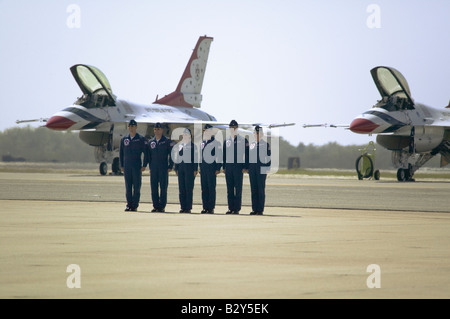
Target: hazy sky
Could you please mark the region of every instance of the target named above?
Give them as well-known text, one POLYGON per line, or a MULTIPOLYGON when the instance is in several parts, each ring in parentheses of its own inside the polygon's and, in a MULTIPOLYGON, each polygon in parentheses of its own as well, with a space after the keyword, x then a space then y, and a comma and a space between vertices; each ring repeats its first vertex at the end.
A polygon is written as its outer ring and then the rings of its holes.
POLYGON ((303 129, 303 123, 329 123, 348 124, 356 116, 374 105, 380 97, 370 75, 370 69, 379 65, 395 67, 407 78, 414 100, 440 109, 448 104, 450 97, 450 0, 406 1, 351 0, 347 1, 241 0, 139 1, 85 0, 0 0, 0 130, 16 126, 15 120, 48 117, 73 103, 81 93, 68 68, 77 63, 94 65, 105 72, 117 97, 151 104, 157 95, 162 96, 174 91, 199 36, 206 35, 213 37, 203 88, 202 109, 224 122, 233 119, 244 122, 296 122, 297 126, 280 130, 281 135, 296 146, 300 142, 320 145, 332 141, 345 144, 365 144, 370 138, 341 129, 303 129), (72 5, 81 10, 77 16, 72 5))

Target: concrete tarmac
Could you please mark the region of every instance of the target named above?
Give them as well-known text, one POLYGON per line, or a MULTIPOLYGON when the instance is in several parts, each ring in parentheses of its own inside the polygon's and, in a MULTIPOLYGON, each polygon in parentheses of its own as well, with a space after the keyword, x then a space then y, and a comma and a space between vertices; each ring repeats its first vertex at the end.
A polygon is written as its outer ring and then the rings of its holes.
POLYGON ((169 203, 165 213, 151 213, 149 177, 144 175, 140 212, 124 213, 124 182, 121 176, 101 176, 84 172, 47 174, 0 173, 0 298, 11 298, 274 298, 278 299, 317 298, 450 298, 450 228, 449 199, 450 183, 439 181, 420 181, 413 183, 398 183, 394 181, 362 181, 340 178, 314 178, 287 176, 271 176, 267 183, 267 207, 264 216, 250 216, 250 193, 247 176, 244 188, 244 206, 240 215, 226 215, 226 190, 223 176, 218 179, 218 206, 214 215, 201 215, 199 178, 194 189, 195 206, 192 214, 179 214, 178 193, 175 176, 170 176, 169 203), (75 283, 80 283, 81 288, 68 288, 75 283), (72 271, 69 265, 78 265, 78 270, 72 271), (377 284, 381 288, 369 288, 377 284))

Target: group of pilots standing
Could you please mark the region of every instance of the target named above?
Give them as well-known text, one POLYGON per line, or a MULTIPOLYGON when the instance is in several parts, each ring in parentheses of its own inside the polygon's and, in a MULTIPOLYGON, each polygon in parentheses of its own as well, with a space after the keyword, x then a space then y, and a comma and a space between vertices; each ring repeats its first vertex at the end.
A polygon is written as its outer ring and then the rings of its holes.
POLYGON ((127 205, 125 211, 137 211, 140 201, 141 177, 148 164, 150 171, 151 194, 153 205, 153 212, 164 212, 167 202, 168 175, 174 169, 178 178, 179 194, 179 199, 181 207, 180 213, 191 213, 193 202, 193 192, 195 178, 200 171, 203 210, 201 214, 214 214, 216 199, 216 178, 222 168, 225 174, 227 189, 228 210, 225 214, 239 214, 242 203, 242 189, 244 172, 249 174, 251 190, 252 210, 251 215, 263 215, 265 200, 265 187, 267 174, 270 169, 270 158, 271 154, 270 145, 262 139, 263 131, 260 126, 256 126, 254 131, 255 141, 250 144, 248 139, 237 134, 238 124, 234 119, 229 123, 230 135, 222 144, 216 140, 211 125, 207 124, 204 127, 203 139, 200 145, 200 153, 197 145, 193 144, 191 132, 188 128, 184 128, 182 140, 176 144, 164 135, 162 125, 157 122, 154 127, 154 137, 149 140, 137 133, 137 124, 135 120, 131 120, 128 125, 129 134, 121 139, 119 155, 121 171, 123 172, 125 180, 127 205), (142 153, 144 158, 142 163, 142 153), (177 149, 173 150, 174 145, 177 149))

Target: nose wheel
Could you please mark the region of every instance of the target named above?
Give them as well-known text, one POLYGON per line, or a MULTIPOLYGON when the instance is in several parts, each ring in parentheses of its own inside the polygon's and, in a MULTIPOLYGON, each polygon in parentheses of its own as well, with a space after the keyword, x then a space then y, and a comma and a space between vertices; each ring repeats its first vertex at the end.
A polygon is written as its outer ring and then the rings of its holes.
POLYGON ((106 162, 102 162, 101 164, 100 162, 99 170, 100 174, 104 176, 105 175, 107 174, 108 166, 106 162))
POLYGON ((409 164, 407 169, 403 168, 398 169, 397 174, 397 180, 400 182, 415 181, 413 178, 413 171, 412 166, 413 165, 409 164))
MULTIPOLYGON (((121 175, 120 164, 119 158, 117 157, 116 156, 113 160, 112 165, 112 171, 113 175, 121 175)), ((99 170, 100 174, 104 176, 105 175, 107 175, 108 171, 108 166, 107 162, 104 161, 100 163, 99 170)))

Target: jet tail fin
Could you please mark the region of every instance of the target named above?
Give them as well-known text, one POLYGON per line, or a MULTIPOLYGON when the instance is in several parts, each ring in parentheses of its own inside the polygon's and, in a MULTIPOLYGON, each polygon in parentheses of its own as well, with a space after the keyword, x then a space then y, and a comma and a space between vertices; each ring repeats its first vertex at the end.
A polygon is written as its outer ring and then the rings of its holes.
POLYGON ((154 104, 159 104, 184 107, 195 107, 200 108, 202 99, 201 91, 209 53, 210 46, 213 39, 213 37, 201 36, 198 41, 175 91, 155 101, 154 104))

